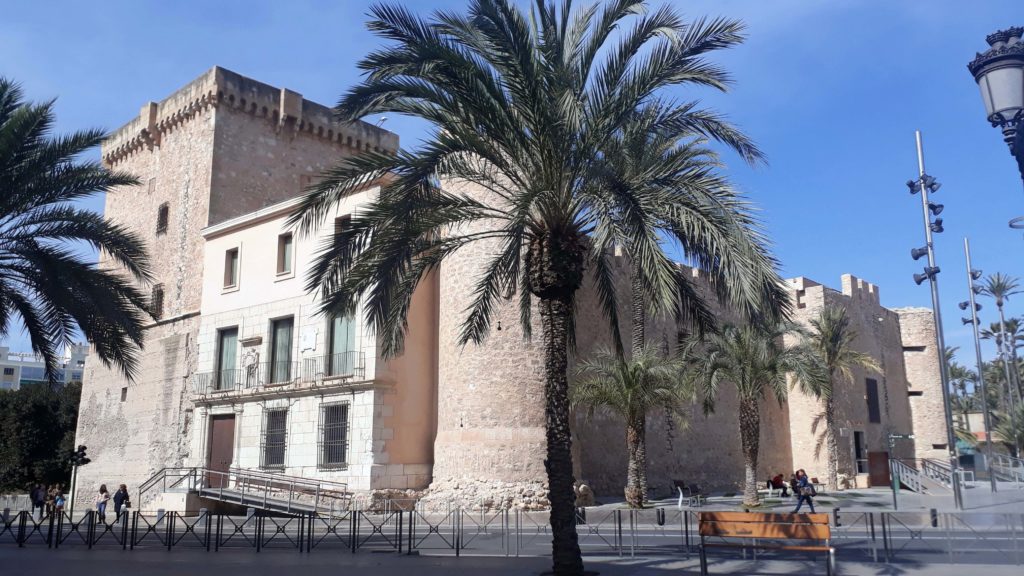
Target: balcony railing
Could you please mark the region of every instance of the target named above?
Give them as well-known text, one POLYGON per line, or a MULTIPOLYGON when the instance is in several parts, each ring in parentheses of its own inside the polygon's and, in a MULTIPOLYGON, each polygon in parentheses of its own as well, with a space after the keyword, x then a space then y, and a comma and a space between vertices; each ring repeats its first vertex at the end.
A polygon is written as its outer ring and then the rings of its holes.
POLYGON ((302 378, 303 382, 311 382, 336 378, 343 378, 347 377, 360 379, 364 377, 365 372, 364 353, 357 351, 350 351, 342 353, 323 355, 304 359, 302 378))
POLYGON ((362 379, 365 374, 364 352, 350 351, 349 352, 305 358, 301 363, 301 372, 299 362, 267 362, 247 365, 242 367, 194 374, 192 378, 194 392, 198 394, 206 394, 289 384, 298 381, 309 383, 339 378, 349 378, 362 379))

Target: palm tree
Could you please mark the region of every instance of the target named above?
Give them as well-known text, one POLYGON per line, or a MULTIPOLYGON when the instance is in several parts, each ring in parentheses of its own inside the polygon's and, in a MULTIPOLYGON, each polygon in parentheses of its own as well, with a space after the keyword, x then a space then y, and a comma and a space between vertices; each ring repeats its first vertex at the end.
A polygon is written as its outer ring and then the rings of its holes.
POLYGON ((1007 414, 998 412, 993 415, 995 422, 994 426, 993 437, 1004 444, 1016 457, 1020 457, 1020 446, 1024 445, 1024 407, 1017 407, 1015 412, 1007 414))
POLYGON ((967 390, 968 384, 974 384, 978 381, 975 372, 960 364, 955 359, 955 354, 959 347, 946 347, 945 357, 947 365, 947 374, 955 393, 951 398, 953 406, 960 413, 961 425, 967 432, 971 431, 968 415, 974 404, 974 397, 967 390))
POLYGON ((813 351, 803 344, 786 347, 783 343, 783 337, 797 331, 793 326, 762 327, 755 325, 745 325, 740 327, 728 326, 718 333, 711 335, 702 358, 697 360, 696 372, 701 383, 705 415, 711 412, 723 385, 735 386, 739 402, 739 422, 741 445, 745 463, 744 506, 755 506, 759 505, 757 472, 760 424, 759 404, 769 393, 781 404, 787 398, 787 375, 791 374, 801 382, 815 383, 823 378, 813 351))
POLYGON ((80 155, 98 145, 105 136, 100 130, 86 130, 55 138, 51 133, 55 120, 53 101, 37 104, 24 101, 20 86, 0 76, 0 267, 0 337, 6 337, 17 322, 24 326, 34 351, 43 358, 48 379, 56 383, 61 349, 83 334, 92 344, 92 349, 105 365, 114 365, 131 379, 136 375, 139 348, 143 345, 143 325, 148 316, 146 298, 131 280, 145 282, 150 279, 149 264, 141 239, 122 226, 106 221, 101 215, 71 204, 94 194, 110 192, 116 187, 137 184, 136 179, 122 172, 111 172, 94 161, 80 159, 80 155), (112 266, 101 266, 87 261, 83 250, 75 244, 98 250, 112 266))
MULTIPOLYGON (((735 194, 727 204, 702 205, 675 189, 616 190, 602 185, 602 149, 640 109, 660 109, 658 125, 685 138, 712 130, 732 134, 717 115, 666 100, 663 89, 689 84, 725 88, 725 72, 706 62, 703 54, 742 42, 742 24, 727 19, 701 20, 688 25, 668 6, 646 13, 646 1, 615 0, 600 8, 573 9, 571 2, 536 1, 529 15, 507 0, 470 0, 468 14, 437 12, 427 21, 398 6, 372 7, 369 29, 394 43, 361 60, 367 79, 344 96, 335 111, 343 122, 389 112, 425 119, 435 129, 417 149, 390 153, 368 151, 334 168, 305 197, 290 221, 306 232, 315 231, 340 199, 372 182, 380 182, 380 194, 320 251, 306 287, 321 291, 323 312, 355 313, 364 302, 368 324, 375 330, 384 356, 401 352, 411 297, 419 281, 455 251, 484 241, 493 257, 486 264, 459 336, 463 343, 482 343, 499 302, 518 297, 522 329, 529 336, 533 310, 539 310, 545 368, 547 466, 555 574, 580 574, 582 563, 575 528, 567 370, 575 297, 589 269, 615 334, 615 290, 610 256, 615 245, 628 246, 651 302, 666 311, 678 304, 678 269, 664 251, 665 240, 680 244, 691 259, 707 263, 719 294, 736 309, 751 315, 780 316, 787 302, 771 256, 763 246, 733 234, 734 230, 756 228, 749 210, 735 194), (440 180, 467 183, 480 192, 439 188, 440 180), (623 219, 621 207, 632 206, 623 219)), ((754 150, 740 135, 734 135, 735 146, 754 150)))
POLYGON ((838 464, 839 450, 836 426, 835 399, 841 386, 852 381, 854 367, 879 372, 880 366, 870 356, 853 348, 858 334, 850 325, 850 320, 845 308, 829 304, 823 307, 817 316, 810 320, 811 329, 806 341, 808 346, 813 350, 825 375, 824 379, 807 381, 799 380, 799 384, 804 391, 818 397, 824 402, 825 437, 828 455, 827 475, 829 490, 838 490, 838 464))
POLYGON ((667 418, 683 419, 692 399, 692 387, 688 386, 684 376, 685 364, 677 357, 664 357, 655 347, 645 346, 634 350, 628 361, 616 352, 600 351, 579 366, 577 379, 570 388, 570 398, 573 405, 593 411, 598 410, 608 412, 622 418, 626 425, 626 436, 628 456, 627 481, 625 488, 626 503, 633 508, 642 508, 646 492, 642 471, 646 469, 646 447, 643 428, 646 424, 646 415, 653 410, 664 409, 667 418))
MULTIPOLYGON (((1015 327, 1014 332, 1010 332, 1008 323, 1005 317, 1004 306, 1009 297, 1021 293, 1019 279, 998 272, 987 276, 982 284, 982 293, 992 297, 995 301, 999 314, 1000 319, 998 332, 1003 335, 1003 339, 997 340, 1001 352, 1005 349, 1012 366, 1005 357, 1003 360, 1007 370, 1010 374, 1009 380, 1010 394, 1016 395, 1016 399, 1019 404, 1022 392, 1020 388, 1020 377, 1017 371, 1017 350, 1020 337, 1015 327)), ((991 331, 986 335, 991 337, 991 331)))

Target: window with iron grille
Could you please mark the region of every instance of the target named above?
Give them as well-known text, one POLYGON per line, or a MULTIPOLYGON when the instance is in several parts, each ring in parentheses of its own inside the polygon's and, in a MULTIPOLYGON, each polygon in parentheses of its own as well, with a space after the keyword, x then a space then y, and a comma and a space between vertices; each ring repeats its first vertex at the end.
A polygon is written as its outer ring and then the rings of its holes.
POLYGON ((155 319, 159 320, 162 316, 164 300, 164 289, 162 284, 153 285, 151 297, 151 312, 155 319))
POLYGON ((347 464, 347 444, 349 420, 349 403, 332 403, 322 405, 320 412, 318 441, 318 468, 344 468, 347 464))
POLYGON ((261 446, 261 468, 284 468, 287 439, 287 409, 267 409, 264 413, 263 432, 261 446))
POLYGON ((156 235, 164 234, 167 232, 169 221, 169 203, 165 202, 158 207, 158 216, 156 230, 156 235))

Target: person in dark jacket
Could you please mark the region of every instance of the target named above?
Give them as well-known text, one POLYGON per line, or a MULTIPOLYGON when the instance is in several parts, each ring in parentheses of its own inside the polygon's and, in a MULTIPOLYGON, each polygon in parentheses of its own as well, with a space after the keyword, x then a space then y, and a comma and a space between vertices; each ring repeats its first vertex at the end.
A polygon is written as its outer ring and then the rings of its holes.
POLYGON ((795 491, 798 498, 798 503, 794 513, 799 513, 805 500, 810 507, 811 513, 815 513, 813 498, 815 494, 815 488, 810 482, 806 473, 803 469, 799 469, 796 476, 797 484, 795 491))
POLYGON ((120 518, 121 511, 130 507, 130 500, 127 488, 125 484, 121 484, 115 493, 112 498, 114 502, 115 512, 116 516, 120 518))
POLYGON ((40 520, 44 517, 44 507, 46 500, 47 492, 42 484, 36 484, 30 493, 30 499, 34 510, 38 508, 38 516, 40 520))

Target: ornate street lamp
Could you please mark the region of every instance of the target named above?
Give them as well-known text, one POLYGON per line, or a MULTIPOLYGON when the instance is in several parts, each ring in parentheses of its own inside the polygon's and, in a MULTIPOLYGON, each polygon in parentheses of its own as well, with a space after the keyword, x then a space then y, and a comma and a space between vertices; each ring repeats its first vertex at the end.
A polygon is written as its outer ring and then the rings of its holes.
MULTIPOLYGON (((968 68, 978 83, 988 119, 992 126, 1000 128, 1012 155, 1016 158, 1021 175, 1024 180, 1024 128, 1024 78, 1024 27, 1012 27, 985 37, 990 47, 987 51, 977 54, 975 59, 968 64, 968 68)), ((1012 219, 1009 226, 1018 229, 1024 228, 1024 216, 1012 219)))

